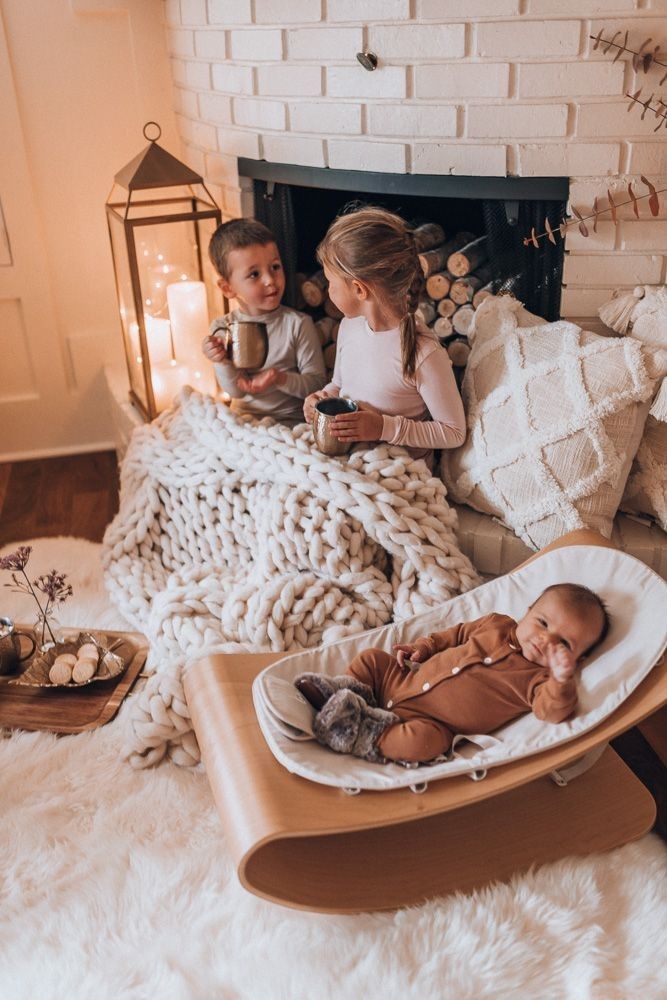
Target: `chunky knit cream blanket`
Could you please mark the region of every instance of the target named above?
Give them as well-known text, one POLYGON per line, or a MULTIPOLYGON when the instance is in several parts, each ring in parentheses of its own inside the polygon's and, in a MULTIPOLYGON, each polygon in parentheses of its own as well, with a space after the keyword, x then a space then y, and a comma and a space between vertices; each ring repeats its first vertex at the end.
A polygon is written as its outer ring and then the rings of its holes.
POLYGON ((311 430, 305 423, 293 429, 269 421, 234 417, 226 406, 186 388, 175 407, 135 433, 122 465, 120 511, 105 534, 103 556, 107 588, 124 615, 150 639, 149 682, 132 703, 129 755, 134 766, 147 766, 168 755, 179 764, 195 764, 200 758, 180 680, 188 662, 205 653, 242 649, 287 651, 325 643, 427 610, 480 583, 471 562, 458 549, 455 536, 456 514, 447 504, 444 483, 432 476, 422 460, 412 460, 403 449, 386 445, 352 452, 345 460, 326 458, 314 449, 311 430))

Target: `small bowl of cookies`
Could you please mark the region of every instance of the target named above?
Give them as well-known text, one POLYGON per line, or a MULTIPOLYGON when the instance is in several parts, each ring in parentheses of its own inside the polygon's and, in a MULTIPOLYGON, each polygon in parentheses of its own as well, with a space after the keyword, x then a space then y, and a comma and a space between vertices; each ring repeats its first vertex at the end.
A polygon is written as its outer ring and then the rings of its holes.
POLYGON ((100 681, 108 680, 118 676, 124 671, 128 663, 121 650, 114 652, 123 641, 103 633, 80 632, 60 642, 46 651, 33 657, 22 674, 10 683, 21 685, 45 687, 76 688, 100 681))

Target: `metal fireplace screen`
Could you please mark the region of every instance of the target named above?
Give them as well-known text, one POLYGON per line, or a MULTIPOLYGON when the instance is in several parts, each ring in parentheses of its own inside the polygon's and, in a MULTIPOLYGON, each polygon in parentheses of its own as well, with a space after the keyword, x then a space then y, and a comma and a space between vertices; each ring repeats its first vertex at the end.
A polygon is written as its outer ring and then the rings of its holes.
POLYGON ((284 263, 287 281, 285 303, 294 306, 297 302, 296 274, 300 272, 308 274, 317 269, 315 250, 332 219, 350 202, 380 205, 398 213, 410 223, 437 222, 444 228, 447 238, 462 230, 487 236, 493 292, 507 291, 523 302, 529 310, 551 321, 559 317, 564 245, 559 238, 555 245, 543 239, 539 248, 524 245, 523 240, 533 226, 538 233, 543 232, 546 217, 555 231, 566 210, 566 198, 540 200, 516 198, 512 191, 510 199, 498 198, 444 197, 398 193, 359 192, 275 182, 254 177, 255 216, 274 232, 284 263))

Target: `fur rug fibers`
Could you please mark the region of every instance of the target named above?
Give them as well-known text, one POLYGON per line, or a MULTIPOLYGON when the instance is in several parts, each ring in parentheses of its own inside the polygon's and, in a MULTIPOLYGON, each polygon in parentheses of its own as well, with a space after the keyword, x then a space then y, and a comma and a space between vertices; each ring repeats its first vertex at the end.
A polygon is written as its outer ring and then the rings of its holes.
MULTIPOLYGON (((68 737, 16 732, 0 742, 0 998, 123 1000, 127 998, 293 1000, 312 995, 328 1000, 358 996, 513 1000, 660 999, 667 994, 667 848, 654 834, 605 855, 566 860, 473 894, 448 897, 399 912, 338 917, 303 913, 274 906, 247 894, 237 883, 204 773, 165 765, 149 771, 136 771, 121 760, 123 712, 111 724, 89 733, 68 737)), ((99 567, 99 546, 73 539, 36 540, 30 566, 35 575, 53 567, 70 574, 76 593, 63 609, 62 623, 123 627, 105 597, 99 567)), ((2 609, 18 617, 27 613, 21 597, 2 591, 2 609)))

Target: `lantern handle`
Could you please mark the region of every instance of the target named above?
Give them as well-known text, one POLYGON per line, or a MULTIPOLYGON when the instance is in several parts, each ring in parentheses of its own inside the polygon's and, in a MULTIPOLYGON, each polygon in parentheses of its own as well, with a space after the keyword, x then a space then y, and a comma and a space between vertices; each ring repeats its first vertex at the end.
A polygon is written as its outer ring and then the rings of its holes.
POLYGON ((146 139, 152 142, 156 142, 161 136, 162 132, 161 128, 157 122, 153 121, 149 121, 144 125, 143 130, 143 134, 146 139), (153 139, 146 133, 150 126, 154 126, 158 129, 158 134, 153 139))

